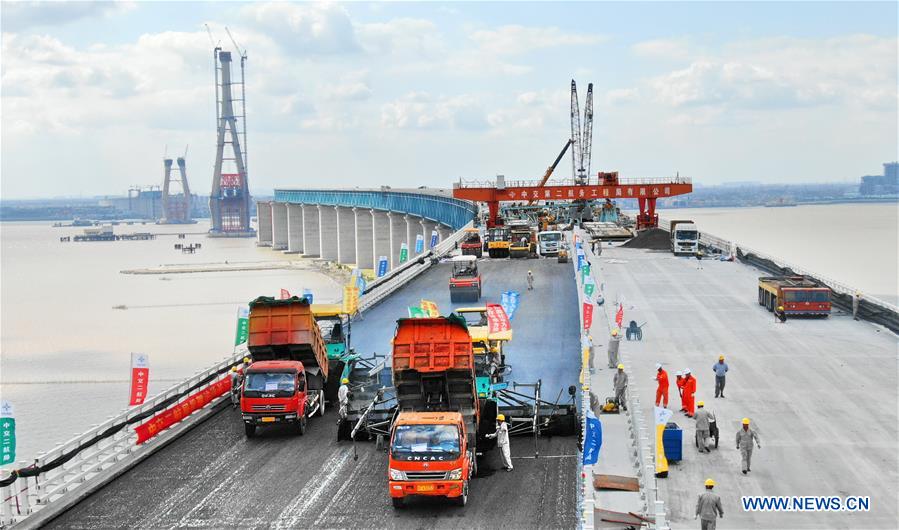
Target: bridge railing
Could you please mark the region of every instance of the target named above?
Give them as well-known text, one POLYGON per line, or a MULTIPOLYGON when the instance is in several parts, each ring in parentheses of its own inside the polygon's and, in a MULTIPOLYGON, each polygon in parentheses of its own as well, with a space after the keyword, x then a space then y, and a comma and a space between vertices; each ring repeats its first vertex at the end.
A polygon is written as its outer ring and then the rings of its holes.
MULTIPOLYGON (((638 185, 663 185, 692 184, 691 178, 677 176, 675 177, 633 178, 619 178, 615 185, 619 186, 638 185)), ((461 179, 453 183, 454 189, 475 188, 494 188, 498 185, 496 179, 461 179)), ((503 183, 504 188, 527 187, 540 187, 540 180, 525 180, 505 179, 503 183)), ((546 182, 543 186, 547 187, 556 186, 571 186, 582 185, 582 182, 574 179, 553 179, 546 182)), ((603 185, 602 181, 597 178, 592 178, 584 181, 586 185, 603 185)))
MULTIPOLYGON (((160 432, 153 438, 139 445, 133 428, 156 413, 176 405, 186 398, 216 382, 247 354, 244 349, 227 356, 212 366, 197 372, 185 380, 150 398, 142 405, 126 409, 39 456, 34 463, 20 462, 13 476, 0 475, 0 483, 9 482, 0 487, 0 527, 18 523, 52 503, 63 501, 78 493, 78 488, 93 479, 100 479, 100 474, 113 472, 114 465, 123 472, 130 466, 129 459, 157 448, 167 433, 176 435, 173 431, 183 429, 190 416, 160 432)), ((372 283, 359 300, 359 311, 363 313, 432 266, 432 258, 439 258, 452 251, 465 235, 465 229, 472 227, 470 223, 445 239, 432 249, 412 258, 409 262, 378 281, 372 283)), ((228 396, 221 396, 190 415, 195 416, 216 406, 228 396)))

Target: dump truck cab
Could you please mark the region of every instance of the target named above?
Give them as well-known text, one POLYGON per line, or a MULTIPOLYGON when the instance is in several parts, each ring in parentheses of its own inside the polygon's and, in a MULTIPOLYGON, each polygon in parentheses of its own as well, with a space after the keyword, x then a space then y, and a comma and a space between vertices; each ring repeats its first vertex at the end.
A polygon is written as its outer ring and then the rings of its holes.
POLYGON ((481 239, 479 230, 476 228, 465 229, 464 239, 460 245, 461 251, 463 255, 471 255, 480 258, 483 252, 482 247, 483 244, 481 239))
POLYGON ((390 440, 388 477, 390 494, 394 508, 404 507, 406 496, 442 496, 454 500, 457 505, 466 505, 469 492, 469 482, 475 475, 476 456, 474 447, 469 446, 469 434, 460 412, 401 412, 394 423, 390 440))
POLYGON ((297 433, 301 435, 305 433, 307 421, 310 414, 318 410, 323 398, 323 390, 312 390, 310 397, 306 384, 305 368, 301 362, 295 361, 274 360, 253 362, 247 369, 241 396, 241 411, 247 437, 255 436, 257 426, 289 423, 294 426, 297 433))
POLYGON ((450 301, 454 303, 469 301, 479 301, 481 294, 481 278, 477 266, 477 258, 472 255, 463 255, 461 256, 455 256, 452 260, 452 275, 449 281, 450 301))

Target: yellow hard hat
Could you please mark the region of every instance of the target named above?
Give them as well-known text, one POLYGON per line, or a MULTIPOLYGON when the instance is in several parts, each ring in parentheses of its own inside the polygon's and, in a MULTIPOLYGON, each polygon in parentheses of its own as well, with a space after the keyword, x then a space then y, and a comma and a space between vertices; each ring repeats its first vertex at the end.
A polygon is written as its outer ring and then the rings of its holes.
POLYGON ((722 355, 720 355, 719 358, 719 360, 723 360, 726 358, 722 355))
POLYGON ((704 401, 698 401, 697 404, 698 407, 704 407, 704 401))
POLYGON ((496 417, 497 420, 500 421, 505 421, 505 417, 504 414, 498 414, 496 417))
POLYGON ((232 372, 237 372, 237 368, 236 366, 232 366, 231 371, 232 372))
POLYGON ((346 384, 349 383, 349 379, 347 378, 342 378, 341 381, 342 384, 346 384))
POLYGON ((612 330, 611 333, 612 336, 617 336, 619 332, 618 328, 616 328, 612 330))
POLYGON ((715 486, 715 482, 713 479, 709 478, 705 480, 705 486, 715 486))
POLYGON ((749 425, 750 423, 750 422, 749 418, 743 418, 742 420, 742 424, 745 425, 749 425))
POLYGON ((620 370, 623 370, 625 368, 623 364, 618 364, 617 368, 620 370))
POLYGON ((244 357, 243 360, 244 363, 248 363, 252 360, 248 357, 244 357))
POLYGON ((781 311, 785 310, 784 309, 784 306, 778 306, 778 310, 781 311))

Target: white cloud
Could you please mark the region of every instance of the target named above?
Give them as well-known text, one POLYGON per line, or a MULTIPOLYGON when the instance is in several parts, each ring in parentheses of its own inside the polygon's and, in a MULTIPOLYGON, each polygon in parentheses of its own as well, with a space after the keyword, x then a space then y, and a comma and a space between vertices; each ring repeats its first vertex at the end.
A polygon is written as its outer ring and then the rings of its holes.
POLYGON ((610 106, 637 101, 639 99, 640 93, 639 88, 625 88, 623 89, 614 89, 606 91, 602 97, 602 100, 605 105, 610 106))
POLYGON ((473 131, 485 130, 489 125, 484 108, 476 97, 467 94, 451 97, 431 97, 428 93, 414 92, 381 106, 381 124, 383 128, 402 129, 455 129, 473 131))
POLYGON ((64 2, 42 1, 2 1, 2 23, 4 32, 17 32, 34 27, 43 27, 61 25, 87 18, 102 17, 110 17, 130 10, 135 8, 135 2, 92 1, 64 2))
POLYGON ((256 28, 264 32, 280 43, 285 52, 293 55, 340 54, 358 52, 360 48, 350 16, 344 7, 334 3, 304 3, 268 2, 251 4, 243 8, 242 12, 256 28))
POLYGON ((687 41, 683 39, 655 39, 638 43, 632 46, 632 50, 636 55, 646 57, 656 57, 670 59, 682 59, 688 57, 690 53, 689 47, 687 41))
POLYGON ((584 46, 598 44, 608 39, 602 35, 577 33, 563 30, 557 27, 528 27, 517 25, 508 25, 491 30, 478 30, 471 33, 470 39, 479 45, 480 51, 496 55, 516 55, 547 48, 567 46, 584 46))
POLYGON ((420 19, 406 18, 397 18, 386 22, 359 24, 355 26, 359 41, 366 52, 375 55, 388 55, 433 57, 446 53, 446 47, 436 25, 432 21, 420 19))

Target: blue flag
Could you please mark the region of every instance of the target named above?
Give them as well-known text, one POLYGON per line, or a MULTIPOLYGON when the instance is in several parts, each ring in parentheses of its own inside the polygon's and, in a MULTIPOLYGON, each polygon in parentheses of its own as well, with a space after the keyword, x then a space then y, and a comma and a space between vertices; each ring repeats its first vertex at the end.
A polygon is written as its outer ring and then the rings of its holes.
POLYGON ((304 289, 303 292, 303 297, 307 299, 308 303, 311 304, 313 303, 313 294, 311 290, 309 289, 304 289))
POLYGON ((584 441, 583 458, 583 465, 592 465, 597 463, 602 443, 602 425, 600 421, 595 415, 592 410, 587 410, 586 433, 584 441))
POLYGON ((377 277, 381 277, 386 275, 388 267, 388 260, 386 256, 380 256, 378 263, 377 273, 377 277))
POLYGON ((436 230, 432 230, 431 234, 430 243, 430 248, 432 249, 436 247, 438 243, 439 235, 437 231, 436 230))
POLYGON ((415 247, 415 251, 416 255, 422 253, 424 249, 424 242, 423 235, 421 234, 417 234, 416 236, 415 247))
POLYGON ((512 319, 519 305, 520 299, 520 294, 516 291, 507 291, 502 293, 501 298, 501 304, 509 319, 512 319))

